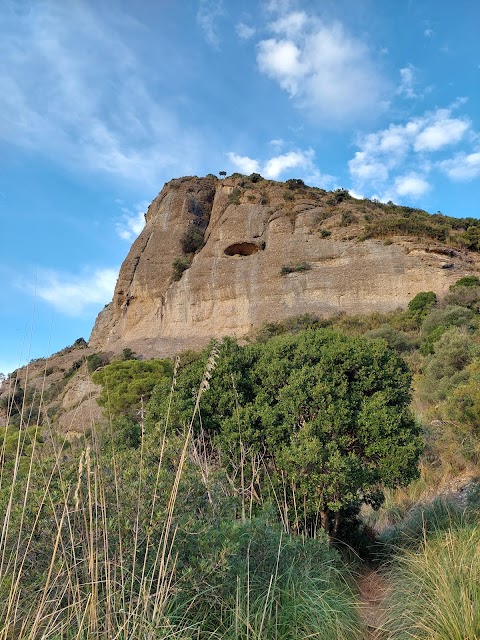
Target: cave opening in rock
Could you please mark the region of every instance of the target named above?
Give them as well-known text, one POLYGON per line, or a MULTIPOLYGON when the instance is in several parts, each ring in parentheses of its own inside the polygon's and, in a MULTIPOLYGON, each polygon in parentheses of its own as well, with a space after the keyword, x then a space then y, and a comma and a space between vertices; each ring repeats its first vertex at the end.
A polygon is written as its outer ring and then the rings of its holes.
POLYGON ((243 242, 241 243, 236 243, 229 246, 224 250, 225 255, 230 256, 249 256, 259 251, 259 247, 257 244, 248 242, 243 242))

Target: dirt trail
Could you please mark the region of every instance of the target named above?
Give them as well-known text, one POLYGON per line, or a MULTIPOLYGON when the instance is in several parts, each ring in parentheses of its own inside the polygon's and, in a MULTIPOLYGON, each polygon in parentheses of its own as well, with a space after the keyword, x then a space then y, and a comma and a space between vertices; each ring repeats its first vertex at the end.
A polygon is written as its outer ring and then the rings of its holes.
POLYGON ((381 631, 383 623, 384 612, 382 606, 383 601, 388 591, 388 584, 386 578, 377 571, 366 567, 360 574, 357 580, 361 608, 360 609, 361 616, 368 630, 365 640, 381 640, 383 636, 381 631))

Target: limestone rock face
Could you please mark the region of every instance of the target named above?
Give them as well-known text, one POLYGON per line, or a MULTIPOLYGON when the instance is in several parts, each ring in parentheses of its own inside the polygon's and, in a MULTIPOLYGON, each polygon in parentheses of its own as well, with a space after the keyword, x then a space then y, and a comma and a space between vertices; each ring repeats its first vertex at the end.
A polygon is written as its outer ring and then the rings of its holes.
POLYGON ((431 241, 408 237, 395 237, 393 241, 360 240, 365 223, 361 216, 350 215, 361 202, 353 200, 346 205, 334 206, 326 193, 315 189, 289 190, 285 184, 268 181, 253 183, 234 176, 221 181, 212 176, 204 178, 184 178, 168 182, 147 211, 145 228, 134 243, 122 266, 112 302, 99 314, 90 339, 90 347, 116 351, 127 345, 143 355, 169 355, 183 348, 198 347, 213 337, 228 335, 242 336, 264 323, 306 313, 326 316, 341 312, 357 314, 375 311, 384 312, 405 306, 420 291, 434 290, 440 297, 447 292, 450 284, 478 269, 476 255, 444 247, 431 241), (190 255, 191 264, 176 281, 173 276, 172 263, 176 257, 184 257, 180 240, 190 225, 195 225, 205 236, 205 245, 194 255, 190 255))

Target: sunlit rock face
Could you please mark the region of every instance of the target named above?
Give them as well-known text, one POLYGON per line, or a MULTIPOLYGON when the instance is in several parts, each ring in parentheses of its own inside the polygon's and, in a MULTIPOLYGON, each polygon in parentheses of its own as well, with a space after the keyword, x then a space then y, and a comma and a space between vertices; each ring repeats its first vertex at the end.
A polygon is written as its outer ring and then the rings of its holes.
POLYGON ((352 314, 389 311, 406 305, 420 291, 434 290, 441 297, 457 279, 478 270, 477 257, 467 252, 445 250, 437 243, 411 237, 396 237, 391 241, 361 239, 365 223, 363 201, 353 199, 339 203, 332 202, 331 194, 312 188, 289 188, 287 184, 263 180, 254 183, 239 175, 220 180, 213 176, 181 178, 167 183, 147 211, 145 228, 132 246, 121 268, 112 302, 99 314, 90 339, 90 347, 116 351, 129 345, 145 356, 170 355, 182 349, 199 347, 213 337, 228 335, 242 337, 264 323, 278 321, 305 313, 327 316, 341 312, 352 314), (192 224, 204 235, 204 245, 195 253, 186 255, 181 239, 192 224), (182 258, 189 267, 175 277, 173 265, 176 258, 182 258))

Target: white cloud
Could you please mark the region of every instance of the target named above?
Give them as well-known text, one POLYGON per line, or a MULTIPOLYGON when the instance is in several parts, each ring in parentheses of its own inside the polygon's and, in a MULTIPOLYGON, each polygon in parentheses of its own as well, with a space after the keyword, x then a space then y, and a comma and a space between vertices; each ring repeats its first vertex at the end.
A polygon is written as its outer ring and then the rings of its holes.
POLYGON ((428 38, 428 37, 432 37, 434 35, 434 31, 432 29, 428 28, 424 30, 424 36, 428 38))
POLYGON ((290 9, 291 5, 291 0, 266 0, 265 7, 268 12, 275 13, 286 13, 290 9))
POLYGON ((356 191, 352 189, 348 189, 349 193, 353 198, 361 200, 362 198, 363 200, 365 196, 363 194, 356 191))
POLYGON ((308 17, 306 13, 302 11, 292 12, 282 16, 271 24, 271 30, 276 33, 280 34, 284 34, 288 37, 296 37, 304 31, 308 21, 308 17))
POLYGON ((480 177, 480 151, 477 151, 470 154, 460 153, 452 158, 443 161, 439 163, 440 169, 446 173, 452 180, 459 181, 468 181, 478 177, 480 177))
POLYGON ((58 312, 71 316, 80 316, 91 306, 105 304, 111 300, 118 275, 118 269, 114 268, 103 268, 105 269, 87 270, 81 275, 55 271, 45 271, 38 274, 38 282, 35 287, 29 286, 30 291, 38 297, 54 307, 58 312))
POLYGON ((453 110, 463 105, 463 100, 457 100, 450 108, 427 112, 422 116, 413 118, 403 124, 391 124, 388 128, 362 136, 358 142, 359 150, 349 162, 350 174, 356 188, 361 189, 369 188, 386 194, 410 197, 419 197, 429 191, 430 185, 424 178, 435 166, 439 166, 448 175, 454 179, 469 179, 467 176, 476 175, 475 154, 471 157, 460 154, 450 161, 433 161, 428 154, 437 154, 450 145, 459 144, 469 132, 473 137, 470 121, 464 117, 453 117, 453 110))
POLYGON ((466 119, 443 117, 443 110, 441 110, 439 119, 432 124, 424 128, 417 137, 414 143, 414 147, 415 151, 435 151, 444 146, 457 143, 461 140, 470 126, 470 122, 466 119))
POLYGON ((260 171, 260 166, 258 161, 247 156, 241 156, 233 152, 228 152, 227 155, 230 161, 241 173, 248 174, 254 173, 260 171))
POLYGON ((160 106, 149 90, 150 78, 142 76, 141 66, 128 46, 125 34, 114 29, 122 21, 119 13, 116 21, 105 21, 86 3, 33 3, 27 12, 13 11, 2 17, 5 24, 0 45, 1 66, 0 71, 0 140, 35 151, 65 165, 91 172, 104 172, 117 177, 153 185, 158 183, 161 172, 185 166, 185 158, 195 157, 201 147, 197 135, 180 121, 174 112, 160 106))
POLYGON ((401 69, 400 68, 401 83, 397 89, 396 94, 403 95, 408 98, 416 98, 417 96, 414 89, 415 81, 415 71, 413 65, 409 65, 401 69))
POLYGON ((361 152, 356 152, 354 158, 349 161, 349 165, 350 173, 353 178, 361 183, 368 181, 370 181, 374 183, 379 181, 382 182, 388 178, 389 173, 388 166, 380 161, 370 157, 366 151, 359 151, 361 152))
POLYGON ((269 159, 265 164, 263 168, 263 176, 268 179, 276 179, 288 169, 299 168, 311 168, 314 154, 313 150, 309 150, 307 151, 292 151, 269 159))
MULTIPOLYGON (((247 156, 241 156, 233 152, 226 153, 233 165, 243 173, 248 174, 255 172, 260 174, 265 178, 274 180, 278 179, 289 170, 295 169, 299 174, 295 177, 300 177, 306 181, 310 185, 326 188, 335 183, 337 177, 321 173, 314 163, 314 149, 290 151, 282 154, 276 155, 262 162, 260 160, 251 158, 247 156)), ((270 143, 278 148, 285 143, 281 140, 274 140, 270 143)))
POLYGON ((269 27, 276 37, 260 41, 257 46, 257 63, 260 71, 275 80, 295 101, 298 106, 306 108, 317 117, 335 121, 350 120, 382 109, 383 80, 373 61, 372 54, 364 43, 347 32, 341 23, 337 22, 328 24, 302 12, 283 12, 269 27))
POLYGON ((400 196, 410 196, 414 198, 417 198, 423 195, 429 190, 431 189, 431 185, 421 176, 414 173, 407 174, 409 175, 400 176, 395 179, 395 191, 400 196))
POLYGON ((197 22, 202 30, 208 43, 215 48, 218 48, 220 43, 220 37, 218 33, 217 22, 220 17, 224 14, 222 0, 200 0, 199 7, 197 14, 197 22))
POLYGON ((126 207, 122 207, 122 214, 116 223, 115 228, 119 237, 127 241, 131 241, 139 235, 143 229, 145 224, 145 212, 148 207, 148 202, 145 201, 138 204, 133 210, 126 207))
POLYGON ((255 35, 256 31, 257 30, 253 27, 249 26, 242 22, 241 22, 236 25, 236 31, 239 38, 246 40, 250 39, 255 35))
POLYGON ((258 46, 258 51, 257 60, 260 70, 274 78, 279 80, 281 87, 285 89, 293 96, 297 94, 299 85, 299 80, 307 71, 306 67, 300 62, 301 51, 293 42, 285 40, 279 41, 273 39, 269 39, 260 42, 258 46))

